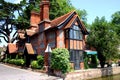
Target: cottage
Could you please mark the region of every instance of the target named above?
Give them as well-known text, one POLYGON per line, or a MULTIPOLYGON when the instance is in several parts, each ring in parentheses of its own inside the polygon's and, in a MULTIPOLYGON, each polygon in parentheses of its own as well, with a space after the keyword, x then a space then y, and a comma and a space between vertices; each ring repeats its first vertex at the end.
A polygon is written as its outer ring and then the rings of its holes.
POLYGON ((45 65, 47 65, 47 55, 45 54, 45 50, 47 46, 47 44, 51 44, 50 45, 52 49, 57 48, 67 48, 69 50, 70 54, 70 58, 71 66, 75 68, 73 69, 83 69, 84 67, 83 57, 83 53, 85 49, 85 37, 88 33, 84 25, 80 19, 78 15, 75 11, 72 11, 64 15, 53 20, 50 20, 49 17, 49 0, 42 0, 41 2, 40 9, 40 13, 37 13, 33 11, 31 12, 30 25, 31 25, 29 29, 26 30, 26 32, 22 31, 18 31, 19 37, 20 39, 18 43, 19 44, 19 48, 18 46, 19 51, 23 51, 24 52, 28 54, 26 55, 40 54, 44 56, 45 56, 45 65))

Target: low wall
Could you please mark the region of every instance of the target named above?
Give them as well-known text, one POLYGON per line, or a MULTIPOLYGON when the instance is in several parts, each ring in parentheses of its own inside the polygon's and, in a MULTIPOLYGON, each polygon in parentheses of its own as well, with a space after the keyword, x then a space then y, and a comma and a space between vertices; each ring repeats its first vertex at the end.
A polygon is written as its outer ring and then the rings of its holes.
POLYGON ((120 73, 120 67, 110 67, 106 68, 93 69, 79 70, 73 71, 75 72, 70 72, 70 73, 66 75, 65 80, 84 80, 89 79, 96 78, 109 75, 118 74, 120 73))

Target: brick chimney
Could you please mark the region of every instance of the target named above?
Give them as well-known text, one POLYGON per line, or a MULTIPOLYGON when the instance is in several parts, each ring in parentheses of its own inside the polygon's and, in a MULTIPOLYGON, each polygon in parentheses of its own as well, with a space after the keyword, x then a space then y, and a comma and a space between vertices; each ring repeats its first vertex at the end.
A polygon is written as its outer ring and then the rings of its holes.
POLYGON ((44 21, 45 19, 45 21, 49 20, 49 7, 50 3, 49 0, 42 0, 40 6, 40 13, 41 17, 40 17, 42 22, 42 19, 44 21))
POLYGON ((50 23, 49 14, 49 10, 50 4, 49 0, 42 0, 40 6, 40 19, 41 21, 39 25, 40 25, 44 26, 44 30, 45 30, 50 27, 50 23))

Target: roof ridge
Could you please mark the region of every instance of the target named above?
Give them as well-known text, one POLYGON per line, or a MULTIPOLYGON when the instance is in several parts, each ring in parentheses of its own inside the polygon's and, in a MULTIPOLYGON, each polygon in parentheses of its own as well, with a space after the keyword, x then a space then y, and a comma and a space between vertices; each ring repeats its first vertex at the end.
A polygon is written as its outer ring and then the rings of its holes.
POLYGON ((76 10, 72 11, 68 13, 56 18, 53 20, 51 21, 53 21, 60 18, 70 14, 71 13, 76 12, 74 11, 76 10))

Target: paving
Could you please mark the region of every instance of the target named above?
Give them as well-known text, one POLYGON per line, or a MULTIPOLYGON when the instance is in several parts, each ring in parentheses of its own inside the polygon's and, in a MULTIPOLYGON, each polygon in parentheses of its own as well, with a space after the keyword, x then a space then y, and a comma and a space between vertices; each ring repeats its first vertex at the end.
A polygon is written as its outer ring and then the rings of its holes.
POLYGON ((17 68, 6 65, 0 63, 0 80, 63 80, 63 79, 58 77, 52 76, 48 76, 47 74, 38 72, 35 72, 28 70, 17 68))

